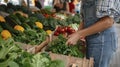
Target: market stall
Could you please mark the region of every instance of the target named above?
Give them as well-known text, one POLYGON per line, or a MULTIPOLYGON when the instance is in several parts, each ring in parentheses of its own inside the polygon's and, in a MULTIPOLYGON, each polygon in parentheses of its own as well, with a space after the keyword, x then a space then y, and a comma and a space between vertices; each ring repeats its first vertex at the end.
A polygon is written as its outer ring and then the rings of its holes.
POLYGON ((93 58, 87 59, 85 57, 85 49, 86 45, 81 42, 80 42, 75 46, 67 46, 65 43, 67 39, 67 36, 77 31, 78 29, 79 24, 81 20, 80 15, 78 14, 73 15, 73 14, 62 13, 58 13, 52 12, 46 9, 44 9, 33 11, 24 6, 18 5, 14 5, 10 3, 7 3, 7 5, 0 5, 0 11, 5 13, 7 14, 0 14, 0 34, 1 32, 0 39, 0 66, 3 67, 46 67, 71 67, 69 66, 76 67, 93 67, 93 62, 94 64, 93 58))

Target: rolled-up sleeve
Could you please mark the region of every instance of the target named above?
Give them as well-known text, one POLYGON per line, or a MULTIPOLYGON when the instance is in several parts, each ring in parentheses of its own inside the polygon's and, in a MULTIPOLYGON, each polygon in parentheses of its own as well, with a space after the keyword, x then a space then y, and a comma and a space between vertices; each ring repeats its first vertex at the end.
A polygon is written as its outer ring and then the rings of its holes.
POLYGON ((97 0, 96 3, 96 8, 97 8, 96 12, 96 16, 99 18, 106 16, 110 16, 111 17, 116 21, 120 18, 120 0, 97 0))

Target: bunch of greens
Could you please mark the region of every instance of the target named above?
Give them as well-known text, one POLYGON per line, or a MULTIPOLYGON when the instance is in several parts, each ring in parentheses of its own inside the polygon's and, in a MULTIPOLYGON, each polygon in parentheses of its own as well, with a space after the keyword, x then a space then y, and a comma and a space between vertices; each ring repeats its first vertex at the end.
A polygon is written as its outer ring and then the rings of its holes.
POLYGON ((32 54, 25 51, 18 47, 21 45, 15 44, 15 43, 13 39, 12 38, 6 39, 8 40, 3 40, 1 36, 0 37, 0 67, 65 67, 64 62, 60 60, 54 60, 52 61, 48 53, 44 53, 32 54))
POLYGON ((66 20, 67 23, 70 24, 74 23, 81 24, 79 23, 83 20, 82 19, 80 14, 76 14, 73 16, 69 15, 67 19, 66 20))
POLYGON ((49 54, 45 53, 39 53, 34 55, 26 52, 23 52, 18 58, 14 60, 16 62, 18 62, 16 63, 20 66, 18 67, 65 67, 64 62, 60 60, 54 60, 53 62, 49 56, 49 54))
POLYGON ((56 26, 59 25, 64 26, 68 26, 68 25, 76 23, 76 24, 80 24, 81 20, 82 20, 80 15, 79 14, 75 14, 75 16, 70 16, 72 15, 67 16, 67 18, 63 20, 57 19, 54 17, 44 18, 43 20, 39 20, 42 21, 42 22, 44 26, 44 30, 50 29, 51 30, 55 30, 56 26))
POLYGON ((83 48, 83 47, 80 42, 73 46, 69 46, 65 44, 67 39, 65 38, 61 35, 59 35, 57 39, 53 40, 50 44, 49 42, 47 49, 46 47, 46 51, 50 51, 54 53, 66 55, 70 55, 71 56, 83 58, 84 57, 84 53, 82 52, 83 48))
POLYGON ((69 25, 65 20, 61 20, 53 18, 54 17, 51 17, 47 18, 43 19, 45 20, 41 20, 43 25, 44 25, 44 30, 49 30, 47 29, 54 30, 55 30, 56 26, 59 25, 64 26, 68 26, 69 25))
POLYGON ((44 30, 40 29, 38 30, 32 29, 28 29, 23 32, 19 32, 19 34, 15 34, 15 36, 13 33, 14 40, 17 42, 19 42, 33 45, 38 45, 44 41, 45 41, 47 34, 44 30))
POLYGON ((15 61, 14 63, 14 59, 16 59, 18 55, 17 55, 20 51, 21 53, 21 49, 17 46, 12 38, 6 39, 8 40, 3 40, 1 36, 0 37, 0 66, 3 67, 8 67, 6 66, 13 67, 19 67, 15 65, 17 65, 15 61))

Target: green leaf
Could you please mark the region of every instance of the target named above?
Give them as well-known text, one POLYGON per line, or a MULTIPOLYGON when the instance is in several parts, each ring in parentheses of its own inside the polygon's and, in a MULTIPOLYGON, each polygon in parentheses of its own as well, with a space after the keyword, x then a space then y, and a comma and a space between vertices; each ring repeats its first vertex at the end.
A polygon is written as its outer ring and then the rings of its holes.
MULTIPOLYGON (((17 55, 14 53, 12 54, 10 54, 8 58, 9 59, 7 59, 2 62, 0 62, 0 66, 2 67, 6 67, 10 65, 9 64, 12 62, 13 64, 13 61, 17 55)), ((18 66, 15 62, 14 64, 17 66, 18 66)), ((15 66, 14 65, 14 67, 15 67, 15 66)))
POLYGON ((1 33, 3 29, 1 25, 0 26, 0 31, 1 33))
POLYGON ((16 62, 12 61, 11 61, 8 63, 9 67, 19 67, 19 66, 16 62))
POLYGON ((13 41, 10 37, 9 39, 8 39, 1 43, 2 44, 2 48, 0 52, 0 59, 4 59, 9 52, 15 48, 13 41))
POLYGON ((39 53, 35 55, 32 60, 32 67, 45 67, 49 66, 50 60, 46 57, 42 55, 39 53))
POLYGON ((7 67, 9 62, 11 62, 11 59, 7 59, 6 61, 0 63, 0 66, 3 67, 7 67))
POLYGON ((65 67, 65 63, 63 61, 59 60, 54 60, 53 62, 52 60, 49 66, 50 67, 65 67))

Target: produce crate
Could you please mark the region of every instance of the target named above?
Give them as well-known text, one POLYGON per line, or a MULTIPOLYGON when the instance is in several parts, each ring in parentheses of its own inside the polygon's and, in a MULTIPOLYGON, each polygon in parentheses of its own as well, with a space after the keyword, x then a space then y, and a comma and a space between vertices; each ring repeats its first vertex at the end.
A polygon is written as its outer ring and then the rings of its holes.
POLYGON ((84 58, 80 58, 69 56, 58 54, 53 53, 49 53, 52 60, 59 59, 65 62, 65 67, 94 67, 94 59, 92 58, 88 59, 84 58))
MULTIPOLYGON (((57 59, 61 60, 65 62, 65 67, 94 67, 94 59, 93 58, 87 59, 86 58, 78 58, 79 57, 67 56, 67 55, 62 55, 62 54, 55 54, 55 53, 48 52, 52 60, 56 60, 57 59)), ((19 44, 21 44, 21 47, 23 50, 26 50, 27 52, 30 52, 30 53, 46 52, 44 50, 49 42, 48 40, 43 41, 40 45, 37 45, 37 46, 32 46, 27 44, 23 44, 23 43, 15 42, 19 44), (39 49, 38 50, 35 48, 38 47, 39 49), (37 50, 37 51, 36 50, 37 50)))
MULTIPOLYGON (((50 52, 49 53, 52 60, 58 59, 64 61, 65 63, 65 67, 94 67, 94 59, 91 57, 90 59, 86 59, 85 57, 83 58, 81 58, 70 56, 59 54, 54 53, 50 52)), ((57 36, 52 36, 51 38, 50 36, 50 41, 51 41, 57 38, 57 36)), ((45 49, 47 45, 42 49, 43 51, 45 49)), ((84 42, 83 44, 85 44, 84 42)))
POLYGON ((19 42, 15 42, 20 48, 28 52, 33 54, 44 51, 45 46, 47 45, 49 41, 48 38, 39 45, 33 45, 35 46, 32 45, 19 42))

